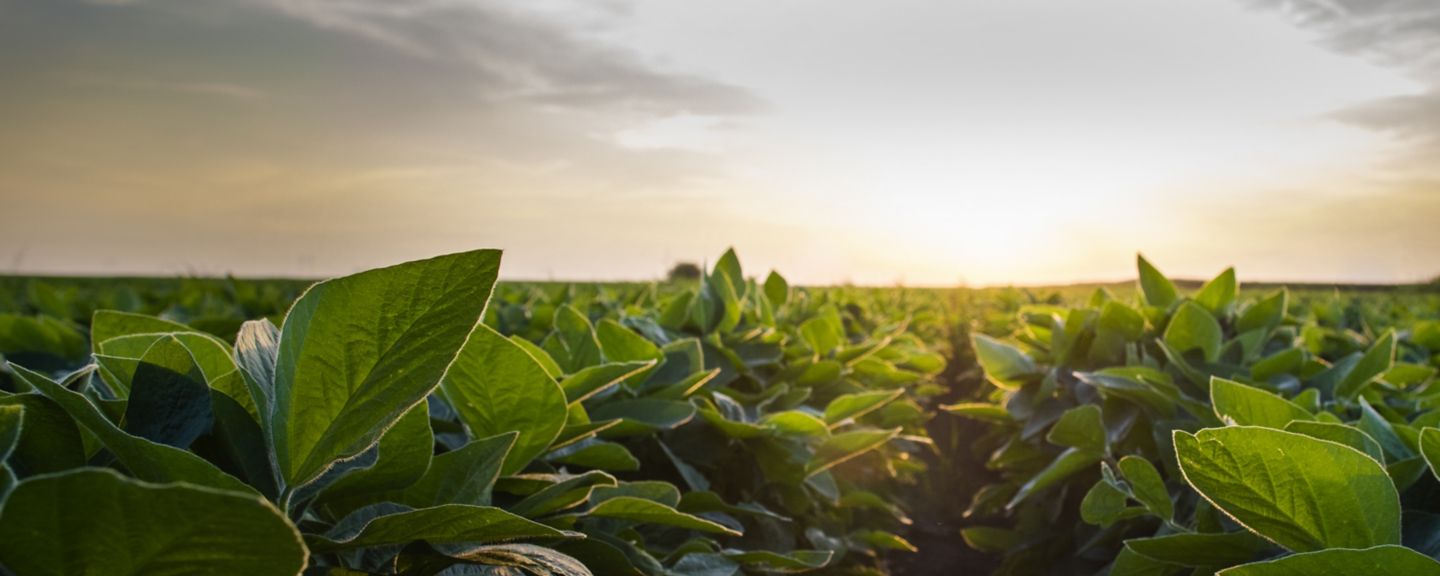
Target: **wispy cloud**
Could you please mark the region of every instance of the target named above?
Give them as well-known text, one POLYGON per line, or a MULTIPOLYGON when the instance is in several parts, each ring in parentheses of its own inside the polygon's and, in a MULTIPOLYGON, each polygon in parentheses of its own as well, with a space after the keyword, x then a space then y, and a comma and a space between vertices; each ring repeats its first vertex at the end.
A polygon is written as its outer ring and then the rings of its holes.
POLYGON ((1321 44, 1337 51, 1358 56, 1384 66, 1399 70, 1425 86, 1424 91, 1366 103, 1336 112, 1333 116, 1341 121, 1390 135, 1415 148, 1407 160, 1420 160, 1434 170, 1435 154, 1440 154, 1440 3, 1433 0, 1248 0, 1252 6, 1281 11, 1300 26, 1315 32, 1321 44))
POLYGON ((354 34, 449 69, 460 79, 484 79, 483 95, 492 98, 519 98, 552 105, 586 110, 621 109, 656 115, 686 113, 716 115, 750 114, 762 108, 761 100, 741 88, 693 75, 658 69, 633 52, 582 37, 569 27, 499 2, 442 0, 396 2, 385 0, 356 0, 336 2, 317 0, 264 0, 272 9, 322 28, 354 34))
POLYGON ((137 91, 155 91, 247 101, 262 100, 270 95, 264 90, 236 83, 213 80, 167 80, 148 78, 124 77, 78 71, 60 74, 69 82, 78 86, 108 88, 137 91))

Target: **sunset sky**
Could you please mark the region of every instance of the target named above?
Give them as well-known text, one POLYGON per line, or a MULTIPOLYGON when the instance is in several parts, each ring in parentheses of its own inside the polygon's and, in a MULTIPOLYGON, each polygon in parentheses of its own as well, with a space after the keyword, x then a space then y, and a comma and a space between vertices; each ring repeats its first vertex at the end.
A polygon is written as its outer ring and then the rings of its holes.
POLYGON ((433 0, 0 0, 0 273, 329 275, 469 248, 504 248, 503 276, 512 279, 645 279, 659 277, 675 260, 710 261, 733 244, 751 274, 774 268, 801 283, 1030 284, 1130 278, 1137 250, 1174 276, 1202 277, 1234 264, 1243 280, 1414 281, 1440 275, 1440 3, 1433 0, 723 0, 433 0))

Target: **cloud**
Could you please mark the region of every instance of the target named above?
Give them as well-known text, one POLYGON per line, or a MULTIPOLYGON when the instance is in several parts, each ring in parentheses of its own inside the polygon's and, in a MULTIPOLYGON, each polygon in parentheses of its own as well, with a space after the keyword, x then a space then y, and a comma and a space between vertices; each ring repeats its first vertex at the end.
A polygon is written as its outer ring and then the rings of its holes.
POLYGON ((334 0, 142 0, 98 3, 75 0, 0 0, 0 166, 0 200, 24 209, 0 212, 0 245, 33 247, 31 261, 69 262, 70 269, 167 267, 178 251, 269 273, 294 272, 284 254, 309 250, 332 272, 477 245, 529 245, 560 252, 567 239, 602 234, 614 225, 595 214, 627 212, 653 219, 702 210, 729 172, 727 161, 705 150, 624 147, 617 135, 673 117, 699 116, 737 123, 765 110, 763 100, 743 88, 663 65, 602 39, 605 27, 627 17, 622 1, 572 10, 539 8, 570 0, 545 0, 536 4, 474 0, 334 0), (66 229, 85 229, 88 238, 59 238, 66 229))
POLYGON ((1336 51, 1361 57, 1381 65, 1399 70, 1426 86, 1422 92, 1364 103, 1335 112, 1332 116, 1346 123, 1387 134, 1412 147, 1402 158, 1408 164, 1433 169, 1435 155, 1440 153, 1440 3, 1433 0, 1248 0, 1253 7, 1280 11, 1301 27, 1317 33, 1321 44, 1336 51))
POLYGON ((123 90, 168 92, 246 101, 258 100, 267 97, 267 92, 254 87, 220 81, 192 80, 166 80, 146 78, 133 78, 117 77, 98 74, 75 73, 68 76, 70 81, 79 86, 123 89, 123 90))
POLYGON ((726 115, 755 113, 763 107, 758 99, 743 89, 697 76, 658 70, 634 52, 588 40, 565 26, 495 2, 443 0, 396 2, 385 0, 359 0, 339 2, 316 0, 265 0, 274 9, 318 27, 353 34, 453 70, 460 78, 473 77, 488 80, 484 95, 493 98, 515 98, 585 110, 630 110, 656 115, 689 114, 726 115))
POLYGON ((1336 112, 1335 117, 1348 123, 1388 134, 1415 147, 1413 152, 1420 157, 1415 159, 1433 163, 1440 153, 1440 87, 1420 94, 1393 97, 1366 103, 1336 112))
POLYGON ((1339 51, 1361 55, 1385 65, 1417 71, 1433 80, 1435 74, 1440 73, 1440 5, 1432 0, 1248 0, 1253 6, 1281 11, 1302 27, 1316 31, 1325 45, 1339 51))

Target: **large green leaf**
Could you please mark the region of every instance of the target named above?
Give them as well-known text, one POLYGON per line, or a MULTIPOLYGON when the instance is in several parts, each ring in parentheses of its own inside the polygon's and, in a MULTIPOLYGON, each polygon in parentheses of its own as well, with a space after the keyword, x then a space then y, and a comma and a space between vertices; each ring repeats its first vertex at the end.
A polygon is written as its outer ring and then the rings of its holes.
POLYGON ((14 364, 9 364, 14 373, 40 393, 57 404, 80 426, 88 430, 135 476, 142 480, 159 483, 182 482, 239 492, 254 493, 255 489, 217 468, 212 464, 189 452, 128 434, 113 423, 93 404, 81 394, 69 390, 44 376, 14 364))
POLYGON ((629 400, 615 400, 601 404, 591 411, 591 416, 596 420, 620 419, 622 423, 601 432, 601 437, 621 437, 648 434, 656 431, 673 429, 690 421, 696 413, 696 407, 688 402, 644 398, 629 400))
POLYGON ((1427 427, 1421 430, 1420 439, 1420 450, 1421 454, 1435 476, 1440 479, 1440 429, 1432 427, 1427 427))
POLYGON ((1012 390, 1018 389, 1026 380, 1037 375, 1037 368, 1033 359, 1021 350, 979 333, 973 335, 972 340, 976 358, 990 382, 1003 389, 1012 390))
POLYGON ((786 279, 777 272, 771 271, 767 277, 764 284, 764 293, 771 304, 777 308, 781 307, 788 301, 790 288, 786 279))
POLYGON ((1394 330, 1389 330, 1368 349, 1358 362, 1335 387, 1335 397, 1343 399, 1353 399, 1361 393, 1367 385, 1390 369, 1394 362, 1396 350, 1396 339, 1394 330))
POLYGON ((880 408, 899 397, 904 391, 900 389, 847 394, 837 397, 826 406, 824 413, 824 420, 827 425, 835 426, 847 420, 854 419, 880 408))
POLYGON ((1440 576, 1440 563, 1424 555, 1404 547, 1393 545, 1386 545, 1362 549, 1331 549, 1292 555, 1272 560, 1242 565, 1220 571, 1216 576, 1369 576, 1373 575, 1440 576))
POLYGON ((1250 530, 1293 551, 1301 552, 1340 547, 1357 548, 1400 543, 1400 510, 1398 494, 1384 468, 1373 459, 1348 446, 1283 431, 1259 427, 1228 427, 1202 430, 1194 435, 1176 430, 1174 440, 1181 471, 1189 484, 1210 502, 1250 530))
POLYGON ((1252 534, 1243 531, 1230 533, 1182 533, 1146 538, 1127 539, 1124 545, 1135 552, 1157 561, 1187 566, 1228 566, 1252 560, 1261 552, 1271 548, 1268 542, 1252 534))
POLYGON ((1167 307, 1177 299, 1177 291, 1175 285, 1141 255, 1137 254, 1138 279, 1145 302, 1149 305, 1163 308, 1167 307))
POLYGON ((93 352, 100 352, 101 343, 123 336, 152 333, 190 332, 194 330, 183 324, 148 315, 112 310, 98 310, 92 315, 90 327, 90 336, 93 352))
MULTIPOLYGON (((509 575, 514 574, 533 574, 543 576, 593 576, 591 571, 577 559, 551 549, 531 544, 496 544, 467 548, 460 552, 445 555, 447 560, 465 564, 496 567, 501 569, 494 571, 482 571, 481 574, 509 575)), ((443 573, 458 573, 471 574, 471 572, 457 570, 443 573)), ((408 574, 413 572, 407 571, 401 573, 408 574)))
POLYGON ((518 430, 519 436, 506 459, 502 474, 516 473, 546 450, 564 428, 567 418, 567 404, 564 391, 528 353, 488 326, 477 327, 445 376, 442 388, 445 397, 475 437, 487 437, 518 430))
POLYGON ((25 411, 24 405, 13 404, 9 405, 0 405, 0 462, 6 461, 19 443, 22 434, 25 411))
POLYGON ((194 440, 211 429, 214 421, 210 392, 203 375, 190 352, 178 339, 166 336, 154 342, 136 367, 121 427, 130 434, 179 448, 188 448, 194 440))
POLYGON ((306 566, 307 553, 299 534, 280 512, 260 497, 184 484, 156 485, 129 479, 107 469, 80 469, 65 473, 33 477, 17 485, 0 511, 0 557, 11 571, 28 576, 90 574, 150 576, 196 574, 239 574, 295 576, 306 566))
POLYGON ((1143 457, 1131 455, 1123 458, 1119 461, 1118 466, 1128 483, 1135 498, 1154 514, 1163 519, 1170 519, 1173 514, 1173 503, 1164 482, 1155 466, 1143 457))
POLYGON ((656 365, 656 360, 628 362, 611 362, 587 367, 561 380, 560 384, 569 403, 578 403, 607 390, 633 377, 650 370, 656 365))
MULTIPOLYGON (((433 545, 458 543, 475 544, 493 543, 529 539, 554 539, 576 537, 572 534, 531 521, 498 508, 458 504, 449 504, 433 507, 385 514, 370 519, 352 530, 342 530, 323 536, 306 535, 306 543, 313 552, 327 552, 366 547, 402 545, 422 540, 433 545)), ((364 514, 367 510, 361 509, 354 514, 364 514)))
POLYGON ((1205 284, 1195 296, 1195 301, 1218 317, 1223 317, 1233 308, 1234 302, 1238 294, 1238 285, 1233 267, 1228 268, 1216 277, 1205 284))
POLYGON ((0 407, 20 407, 25 409, 24 423, 16 446, 8 458, 9 465, 18 473, 26 475, 56 472, 85 465, 86 456, 79 429, 66 411, 53 401, 37 392, 6 396, 0 394, 0 407))
POLYGON ((1270 392, 1226 379, 1216 377, 1212 378, 1210 388, 1212 406, 1216 415, 1221 421, 1231 425, 1252 426, 1261 426, 1279 429, 1283 429, 1292 421, 1304 421, 1313 420, 1313 416, 1304 408, 1270 392))
POLYGON ((453 503, 485 506, 491 504, 491 491, 500 474, 501 466, 519 433, 513 431, 488 438, 472 441, 459 449, 435 456, 424 476, 394 497, 395 501, 417 508, 421 508, 453 503))
POLYGON ((805 466, 805 476, 812 476, 881 446, 899 434, 900 428, 892 429, 858 429, 835 435, 827 439, 816 449, 814 454, 805 466))
POLYGON ((1177 352, 1182 353, 1196 349, 1201 350, 1206 360, 1212 362, 1217 360, 1221 349, 1223 334, 1220 326, 1213 315, 1203 307, 1193 302, 1185 302, 1177 310, 1170 320, 1163 337, 1166 344, 1177 352))
POLYGON ((632 496, 618 496, 607 499, 591 508, 588 512, 589 516, 626 520, 643 523, 670 526, 711 533, 739 536, 742 533, 715 522, 696 516, 677 511, 672 507, 649 499, 632 496))
POLYGON ((743 551, 726 549, 720 553, 729 559, 762 572, 775 573, 791 573, 819 569, 829 564, 836 552, 829 550, 796 550, 784 554, 766 550, 743 551))
POLYGON ((1107 447, 1106 432, 1102 418, 1101 408, 1093 404, 1087 404, 1066 411, 1051 428, 1046 437, 1047 441, 1060 446, 1071 447, 1094 453, 1104 453, 1107 447))
POLYGON ((372 446, 389 427, 434 389, 483 314, 501 262, 499 251, 483 250, 450 255, 368 271, 315 284, 293 305, 283 324, 276 364, 272 435, 279 472, 292 487, 308 483, 339 460, 357 455, 372 446))
POLYGON ((544 349, 555 359, 564 374, 572 374, 584 368, 601 363, 603 358, 600 346, 593 328, 588 318, 573 306, 567 304, 558 308, 554 316, 555 331, 546 340, 544 349))
POLYGON ((1273 329, 1283 321, 1286 311, 1288 299, 1288 290, 1282 289, 1267 297, 1256 302, 1246 309, 1237 321, 1236 326, 1236 331, 1242 333, 1260 329, 1269 330, 1273 329))
POLYGON ((1362 452, 1374 459, 1381 464, 1385 464, 1386 460, 1383 450, 1379 443, 1364 432, 1354 427, 1337 423, 1296 420, 1286 425, 1284 430, 1346 445, 1362 452))
POLYGON ((316 506, 329 509, 334 517, 341 517, 364 505, 380 501, 383 493, 403 489, 413 484, 426 474, 431 462, 434 445, 434 439, 430 424, 430 416, 427 404, 422 402, 414 407, 383 435, 375 447, 376 459, 371 465, 347 471, 321 492, 315 502, 316 506))
POLYGON ((1059 455, 1048 465, 1025 482, 1006 505, 1006 509, 1013 509, 1031 496, 1059 483, 1079 471, 1090 468, 1099 462, 1104 454, 1072 447, 1066 450, 1059 455))

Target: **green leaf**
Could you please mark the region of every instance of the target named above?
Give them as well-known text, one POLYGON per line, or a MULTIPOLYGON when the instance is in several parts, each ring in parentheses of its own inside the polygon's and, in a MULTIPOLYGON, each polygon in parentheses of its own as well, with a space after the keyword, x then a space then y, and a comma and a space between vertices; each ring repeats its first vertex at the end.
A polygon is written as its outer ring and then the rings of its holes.
POLYGON ((1186 302, 1179 307, 1167 326, 1163 336, 1165 343, 1177 352, 1182 353, 1197 349, 1202 351, 1206 360, 1212 362, 1217 361, 1221 348, 1223 335, 1220 326, 1213 315, 1204 308, 1192 302, 1186 302))
MULTIPOLYGON (((505 542, 528 539, 558 539, 575 537, 575 535, 540 524, 497 508, 459 504, 448 504, 438 506, 399 512, 374 517, 354 531, 335 532, 324 536, 306 535, 306 543, 312 552, 325 553, 367 547, 402 545, 422 540, 433 545, 454 544, 479 544, 505 542)), ((364 508, 354 514, 365 514, 364 508)))
POLYGON ((994 554, 1005 553, 1018 542, 1018 536, 1015 531, 987 526, 973 526, 961 529, 961 536, 966 545, 977 551, 994 554))
POLYGON ((1291 421, 1306 421, 1313 420, 1313 416, 1304 408, 1270 392, 1223 378, 1213 377, 1210 384, 1211 401, 1216 416, 1228 425, 1261 426, 1283 430, 1291 421))
POLYGON ((557 380, 565 374, 551 355, 539 346, 532 342, 518 335, 511 335, 509 340, 524 350, 537 362, 543 367, 547 375, 557 380))
POLYGON ((434 438, 430 425, 430 417, 427 404, 422 402, 408 412, 382 436, 377 445, 378 458, 372 465, 348 471, 323 490, 317 498, 314 505, 330 509, 335 517, 341 517, 362 506, 383 500, 383 493, 404 489, 421 479, 430 467, 434 448, 434 438))
POLYGON ((857 531, 850 534, 849 539, 853 542, 860 542, 862 547, 868 547, 872 549, 889 550, 897 550, 914 553, 919 549, 903 538, 890 532, 882 530, 867 529, 857 531))
POLYGON ((529 354, 488 326, 482 325, 476 328, 445 375, 441 386, 443 394, 474 437, 487 437, 518 430, 519 436, 506 459, 502 474, 514 474, 544 452, 559 435, 567 420, 567 404, 564 391, 529 354))
POLYGON ((845 337, 843 322, 833 307, 825 307, 821 313, 807 320, 800 325, 799 331, 802 338, 816 354, 821 355, 827 354, 844 343, 845 337))
POLYGON ((183 324, 147 315, 111 310, 97 310, 91 318, 90 337, 93 352, 100 352, 100 344, 118 337, 130 335, 181 332, 194 332, 192 328, 183 324))
POLYGON ((554 320, 555 330, 546 340, 545 350, 550 353, 565 374, 572 374, 584 368, 601 363, 603 359, 599 343, 589 319, 573 306, 567 304, 559 307, 556 311, 554 320))
POLYGON ((1230 533, 1180 533, 1148 538, 1133 538, 1125 541, 1125 546, 1135 552, 1154 560, 1172 564, 1201 567, 1208 566, 1228 566, 1249 561, 1270 548, 1269 543, 1251 533, 1242 531, 1230 533))
POLYGON ((1420 439, 1420 451, 1425 461, 1429 466, 1433 474, 1440 479, 1440 429, 1432 427, 1427 427, 1421 430, 1420 439))
POLYGON ((473 441, 458 449, 434 457, 429 468, 422 477, 392 499, 398 502, 418 509, 446 504, 464 504, 487 506, 491 503, 491 491, 500 474, 501 466, 519 434, 513 431, 487 438, 473 441))
POLYGON ((1142 457, 1131 455, 1121 459, 1118 464, 1121 472, 1130 486, 1135 499, 1140 502, 1155 515, 1163 519, 1170 520, 1173 514, 1173 504, 1168 491, 1158 471, 1150 461, 1142 457))
POLYGON ((1335 547, 1360 548, 1400 542, 1400 509, 1397 491, 1382 465, 1359 451, 1343 445, 1288 432, 1260 427, 1228 427, 1202 430, 1194 435, 1176 430, 1174 440, 1180 468, 1188 483, 1210 502, 1250 530, 1293 551, 1302 552, 1335 547))
POLYGON ((1179 576, 1192 573, 1183 567, 1155 560, 1134 551, 1128 547, 1122 547, 1109 569, 1108 576, 1179 576))
POLYGON ((787 410, 785 411, 768 414, 759 421, 761 425, 782 434, 820 438, 830 436, 830 428, 824 421, 808 412, 797 410, 787 410))
POLYGON ((860 429, 835 435, 825 440, 817 449, 805 467, 805 476, 812 476, 881 446, 899 434, 900 428, 892 429, 860 429))
POLYGON ((1417 455, 1398 434, 1394 426, 1376 411, 1364 397, 1359 397, 1361 418, 1352 425, 1377 441, 1390 459, 1397 460, 1405 460, 1417 455))
POLYGON ((665 356, 659 346, 632 330, 614 320, 606 318, 600 321, 595 327, 596 337, 604 357, 609 362, 642 362, 661 359, 665 356))
POLYGON ((212 464, 187 451, 157 443, 126 433, 104 416, 99 409, 81 394, 71 391, 44 376, 12 363, 10 366, 15 375, 62 408, 77 424, 90 432, 136 477, 142 480, 160 483, 183 482, 225 490, 254 494, 255 489, 217 468, 212 464))
POLYGON ((727 549, 722 551, 723 556, 748 567, 767 572, 776 573, 791 573, 817 569, 827 566, 835 553, 829 550, 801 550, 793 551, 783 554, 766 550, 744 551, 727 549))
POLYGON ((550 475, 544 476, 549 482, 545 487, 536 491, 517 503, 508 507, 511 512, 532 518, 541 516, 576 506, 588 500, 593 490, 598 486, 614 486, 617 482, 614 477, 602 471, 590 471, 582 474, 571 476, 550 475))
POLYGON ((62 471, 83 466, 87 460, 79 429, 73 419, 55 402, 37 392, 6 396, 0 394, 0 406, 24 408, 24 424, 16 445, 8 457, 8 465, 21 475, 31 475, 62 471))
POLYGON ((661 430, 673 429, 690 421, 696 413, 696 407, 688 402, 651 399, 609 401, 591 410, 591 417, 597 420, 622 419, 620 424, 601 432, 601 436, 609 438, 647 434, 661 430))
POLYGON ((624 445, 594 439, 581 442, 553 452, 545 457, 546 461, 556 464, 598 469, 615 472, 639 470, 640 462, 624 445))
POLYGON ((961 403, 957 404, 941 406, 940 408, 950 413, 978 420, 997 423, 1010 423, 1014 421, 1004 406, 986 403, 961 403))
POLYGON ((382 433, 434 389, 482 315, 497 275, 501 252, 482 250, 411 262, 317 283, 296 301, 282 325, 275 377, 276 398, 271 429, 279 472, 291 486, 299 486, 319 476, 336 461, 357 455, 374 445, 382 433))
POLYGON ((1088 452, 1103 453, 1107 450, 1106 434, 1100 406, 1092 404, 1087 404, 1066 411, 1050 430, 1046 437, 1050 443, 1060 446, 1077 448, 1088 452))
POLYGON ((1036 474, 1023 484, 1012 498, 1006 505, 1006 510, 1012 510, 1032 495, 1040 492, 1060 482, 1078 472, 1092 467, 1100 461, 1102 457, 1101 453, 1075 448, 1069 448, 1056 457, 1048 466, 1036 474))
POLYGON ((1305 360, 1305 351, 1301 348, 1288 348, 1262 359, 1254 364, 1251 368, 1251 375, 1254 380, 1263 382, 1283 374, 1293 374, 1301 368, 1305 360))
POLYGON ((1080 512, 1082 520, 1088 523, 1104 527, 1108 527, 1121 518, 1126 507, 1127 497, 1123 492, 1107 481, 1102 479, 1091 488, 1081 502, 1080 512))
POLYGON ((1390 369, 1394 363, 1396 348, 1396 339, 1394 330, 1389 330, 1368 349, 1360 360, 1345 376, 1335 388, 1335 396, 1341 399, 1352 400, 1360 394, 1366 386, 1390 369))
POLYGON ((121 420, 123 429, 130 434, 156 442, 180 448, 188 448, 194 440, 211 429, 214 421, 210 391, 189 350, 176 339, 168 336, 158 340, 149 349, 136 367, 124 416, 121 420))
MULTIPOLYGON (((593 576, 583 563, 576 559, 551 549, 530 544, 496 544, 469 548, 461 552, 446 555, 448 559, 474 565, 501 567, 505 569, 514 568, 519 572, 506 570, 494 572, 498 574, 536 574, 544 576, 593 576)), ((448 571, 443 573, 450 573, 459 571, 448 571)), ((492 572, 484 571, 486 575, 492 572)))
POLYGON ((781 307, 788 301, 790 288, 787 281, 777 272, 771 271, 764 284, 764 292, 768 300, 777 308, 781 307))
POLYGON ((824 417, 825 423, 830 426, 836 426, 848 420, 856 419, 881 407, 899 397, 904 391, 900 389, 868 392, 841 395, 830 402, 825 408, 824 417))
POLYGON ((1177 299, 1177 290, 1173 283, 1161 273, 1148 261, 1141 255, 1137 255, 1137 265, 1139 272, 1139 281, 1145 301, 1148 305, 1162 308, 1167 307, 1177 299))
POLYGON ((260 497, 184 484, 156 485, 129 479, 107 469, 80 469, 64 473, 34 477, 17 484, 0 513, 0 556, 14 573, 28 575, 106 574, 116 576, 162 574, 241 574, 295 576, 305 567, 308 555, 297 531, 278 510, 260 497))
POLYGON ((1386 461, 1383 450, 1379 443, 1364 432, 1356 428, 1342 424, 1327 422, 1317 422, 1296 420, 1286 425, 1284 430, 1349 446, 1364 453, 1383 465, 1386 461))
POLYGON ((1217 317, 1222 317, 1229 313, 1238 294, 1238 285, 1233 267, 1227 269, 1213 279, 1204 284, 1195 297, 1195 301, 1217 317))
POLYGON ((1412 576, 1440 576, 1440 563, 1422 554, 1401 546, 1386 545, 1362 549, 1331 549, 1292 555, 1272 560, 1236 566, 1218 572, 1216 576, 1362 576, 1386 574, 1412 576))
POLYGON ((1273 330, 1283 321, 1286 312, 1288 299, 1288 290, 1282 289, 1256 302, 1245 310, 1236 323, 1236 333, 1242 333, 1254 330, 1273 330))
POLYGON ((606 500, 591 508, 588 513, 590 516, 626 520, 643 523, 671 526, 704 532, 737 536, 742 536, 741 532, 703 518, 680 512, 671 507, 652 500, 631 496, 620 496, 606 500))
POLYGON ((1025 381, 1038 375, 1038 369, 1031 357, 1019 349, 982 334, 977 333, 972 336, 972 341, 977 360, 990 382, 999 388, 1007 390, 1017 390, 1025 381))
POLYGON ((590 500, 591 504, 595 505, 617 497, 636 497, 660 503, 670 507, 677 507, 682 499, 678 488, 668 482, 658 481, 638 481, 636 482, 627 482, 614 486, 598 486, 592 493, 590 500))
POLYGON ((0 405, 0 464, 7 461, 19 443, 23 428, 25 409, 23 405, 0 405))
POLYGON ((568 402, 572 404, 584 401, 634 376, 652 369, 656 364, 655 360, 633 362, 619 362, 600 364, 584 368, 560 381, 560 385, 564 392, 568 402))

